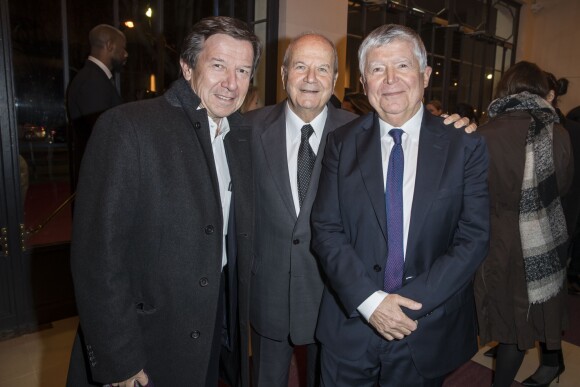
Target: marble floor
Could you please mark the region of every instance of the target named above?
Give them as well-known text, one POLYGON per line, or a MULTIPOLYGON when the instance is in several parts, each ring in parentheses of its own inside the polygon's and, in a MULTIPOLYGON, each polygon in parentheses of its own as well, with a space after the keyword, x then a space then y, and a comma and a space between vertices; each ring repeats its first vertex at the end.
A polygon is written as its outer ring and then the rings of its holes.
MULTIPOLYGON (((61 387, 65 386, 69 357, 78 321, 76 317, 53 322, 52 327, 12 339, 0 342, 0 387, 61 387)), ((568 387, 575 387, 580 386, 580 347, 564 342, 563 348, 566 370, 561 376, 559 385, 555 381, 551 386, 568 387)), ((523 364, 516 378, 517 381, 521 381, 534 372, 538 364, 538 354, 534 351, 528 351, 523 364)), ((482 355, 490 347, 482 347, 474 357, 473 361, 491 369, 493 360, 482 355)))

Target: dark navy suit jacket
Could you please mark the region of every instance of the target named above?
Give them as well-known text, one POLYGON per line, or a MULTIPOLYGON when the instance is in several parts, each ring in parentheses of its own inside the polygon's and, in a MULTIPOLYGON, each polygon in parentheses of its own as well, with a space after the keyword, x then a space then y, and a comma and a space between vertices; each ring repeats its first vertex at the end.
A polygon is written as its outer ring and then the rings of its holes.
MULTIPOLYGON (((476 323, 472 284, 473 275, 487 254, 489 237, 489 207, 487 183, 488 158, 485 143, 481 137, 443 124, 441 118, 433 116, 425 110, 421 125, 415 187, 407 245, 403 286, 397 293, 423 304, 420 311, 405 310, 408 316, 419 321, 417 330, 403 340, 393 341, 391 345, 398 346, 408 345, 417 370, 427 379, 442 376, 469 359, 476 351, 476 323)), ((373 336, 378 334, 357 311, 357 307, 374 292, 382 288, 387 249, 386 213, 378 115, 370 113, 329 134, 324 157, 318 192, 312 213, 313 245, 328 279, 322 302, 316 336, 330 350, 353 361, 361 357, 373 336)))

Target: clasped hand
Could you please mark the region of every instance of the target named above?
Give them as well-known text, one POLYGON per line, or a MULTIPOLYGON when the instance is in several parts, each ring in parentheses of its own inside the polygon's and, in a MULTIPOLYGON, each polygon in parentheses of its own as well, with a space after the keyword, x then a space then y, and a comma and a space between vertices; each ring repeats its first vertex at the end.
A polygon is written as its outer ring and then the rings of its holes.
POLYGON ((412 310, 419 310, 423 305, 410 299, 394 294, 388 294, 370 317, 369 322, 384 338, 390 341, 396 339, 401 339, 409 335, 418 328, 418 322, 410 319, 401 309, 402 306, 412 310))
POLYGON ((112 383, 111 386, 116 387, 134 387, 136 386, 135 382, 138 382, 140 386, 146 386, 148 383, 148 378, 144 370, 141 370, 141 371, 132 377, 124 381, 116 383, 112 383))

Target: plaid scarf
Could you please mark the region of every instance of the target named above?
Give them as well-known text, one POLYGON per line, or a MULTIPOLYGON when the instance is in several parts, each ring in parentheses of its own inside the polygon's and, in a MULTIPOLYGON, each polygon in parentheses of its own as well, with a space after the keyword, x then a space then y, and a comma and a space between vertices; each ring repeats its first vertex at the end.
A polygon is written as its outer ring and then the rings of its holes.
POLYGON ((527 111, 531 116, 526 141, 525 165, 519 205, 519 229, 521 239, 529 304, 544 302, 555 296, 564 286, 565 274, 558 252, 558 247, 566 243, 568 236, 557 185, 553 157, 553 123, 560 121, 552 106, 543 98, 527 92, 523 92, 492 101, 489 107, 489 116, 493 117, 502 113, 516 111, 527 111))

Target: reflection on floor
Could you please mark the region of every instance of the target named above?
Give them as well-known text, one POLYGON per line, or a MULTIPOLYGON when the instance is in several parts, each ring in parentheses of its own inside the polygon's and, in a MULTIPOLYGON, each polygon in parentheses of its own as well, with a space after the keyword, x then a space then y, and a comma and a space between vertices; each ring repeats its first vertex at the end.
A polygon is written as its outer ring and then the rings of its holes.
MULTIPOLYGON (((0 387, 64 387, 65 383, 71 347, 78 322, 78 318, 74 317, 52 323, 50 328, 9 340, 0 342, 0 387)), ((445 382, 444 387, 478 387, 491 386, 491 375, 492 359, 482 356, 489 347, 482 347, 472 360, 455 373, 445 382)), ((566 370, 561 376, 559 385, 553 382, 552 386, 567 387, 579 386, 580 376, 580 347, 564 341, 563 347, 566 370)), ((529 351, 515 380, 521 381, 533 373, 538 365, 538 355, 536 351, 529 351)), ((290 375, 289 387, 305 387, 299 381, 296 363, 303 363, 302 359, 293 359, 293 365, 290 375)), ((580 325, 571 320, 571 329, 580 329, 580 325)), ((512 386, 521 386, 518 382, 512 386)), ((299 352, 299 357, 304 356, 299 352)))

